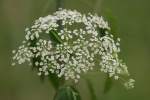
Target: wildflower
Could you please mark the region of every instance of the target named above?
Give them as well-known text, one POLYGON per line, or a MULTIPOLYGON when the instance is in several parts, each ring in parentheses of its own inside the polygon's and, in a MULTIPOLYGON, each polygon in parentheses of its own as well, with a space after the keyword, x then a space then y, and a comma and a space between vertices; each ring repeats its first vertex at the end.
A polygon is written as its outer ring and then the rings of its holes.
MULTIPOLYGON (((129 76, 129 74, 126 66, 119 57, 118 54, 120 51, 120 38, 118 38, 116 42, 113 38, 113 34, 109 33, 110 28, 107 23, 103 18, 96 15, 89 14, 87 15, 81 14, 80 12, 63 9, 58 10, 53 15, 49 15, 45 17, 41 17, 35 21, 35 23, 30 28, 26 28, 25 33, 26 31, 25 39, 22 45, 15 51, 13 51, 14 56, 13 57, 14 62, 13 65, 17 62, 21 64, 25 62, 33 63, 33 59, 35 59, 34 64, 37 69, 39 69, 38 76, 43 75, 47 76, 50 73, 55 73, 59 78, 64 77, 66 80, 71 79, 77 82, 80 78, 80 73, 86 73, 91 70, 98 66, 100 70, 116 80, 119 80, 122 75, 126 75, 129 76), (58 21, 62 22, 58 24, 58 21), (62 27, 60 30, 60 26, 62 27)), ((125 86, 129 87, 133 87, 134 80, 130 79, 129 82, 125 83, 125 86)))

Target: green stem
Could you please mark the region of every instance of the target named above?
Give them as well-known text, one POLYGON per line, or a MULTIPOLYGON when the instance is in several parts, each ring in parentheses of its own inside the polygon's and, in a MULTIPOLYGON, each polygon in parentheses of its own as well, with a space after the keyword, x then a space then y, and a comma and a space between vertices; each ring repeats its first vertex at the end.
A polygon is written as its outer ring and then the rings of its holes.
POLYGON ((86 82, 91 96, 91 100, 97 100, 97 99, 94 89, 90 80, 88 79, 86 79, 86 82))
POLYGON ((109 92, 112 87, 113 83, 112 79, 108 76, 110 75, 107 75, 106 78, 104 86, 104 90, 103 93, 105 94, 109 92))
POLYGON ((65 85, 60 87, 59 88, 56 93, 53 100, 81 100, 81 98, 78 91, 72 86, 68 86, 67 84, 67 86, 65 85))
POLYGON ((63 8, 63 0, 56 0, 56 10, 60 9, 58 8, 63 8))

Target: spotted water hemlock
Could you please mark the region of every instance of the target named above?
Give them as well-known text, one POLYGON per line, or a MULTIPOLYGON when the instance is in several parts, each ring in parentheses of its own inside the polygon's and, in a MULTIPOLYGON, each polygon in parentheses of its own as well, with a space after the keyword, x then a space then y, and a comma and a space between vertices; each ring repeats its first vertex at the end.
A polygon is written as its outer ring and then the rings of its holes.
POLYGON ((14 62, 11 64, 14 65, 17 63, 20 64, 27 62, 35 66, 38 70, 38 75, 48 75, 51 73, 57 74, 56 75, 61 78, 63 77, 66 80, 72 79, 76 82, 78 82, 81 73, 85 73, 96 68, 105 73, 116 80, 125 80, 124 85, 128 87, 134 87, 133 82, 134 83, 133 79, 129 79, 126 83, 127 77, 129 75, 126 64, 122 62, 118 55, 120 51, 120 38, 115 40, 113 36, 110 32, 110 28, 107 23, 103 18, 95 14, 95 15, 90 14, 90 13, 86 15, 76 11, 77 10, 71 11, 73 10, 60 9, 53 14, 45 17, 41 17, 35 21, 35 23, 29 28, 24 29, 26 34, 25 39, 22 44, 18 49, 13 51, 14 55, 13 58, 14 62))

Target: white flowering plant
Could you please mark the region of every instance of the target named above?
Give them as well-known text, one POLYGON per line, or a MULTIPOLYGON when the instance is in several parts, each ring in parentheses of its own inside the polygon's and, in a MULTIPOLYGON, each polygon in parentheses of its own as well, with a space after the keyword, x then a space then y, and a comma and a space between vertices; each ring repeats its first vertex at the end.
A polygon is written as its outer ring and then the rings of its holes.
POLYGON ((48 76, 50 73, 61 79, 62 78, 65 80, 73 80, 76 84, 80 78, 81 73, 87 73, 87 72, 95 69, 95 68, 102 72, 106 73, 110 77, 116 80, 122 81, 127 88, 134 88, 134 79, 128 79, 129 75, 126 64, 122 62, 118 55, 120 51, 120 38, 115 39, 108 24, 103 18, 97 15, 93 15, 90 13, 86 15, 79 12, 75 10, 73 11, 71 10, 61 9, 50 15, 45 17, 41 17, 35 21, 35 23, 29 28, 24 29, 26 34, 25 39, 22 44, 17 50, 13 50, 13 54, 14 54, 13 58, 14 62, 11 64, 14 65, 17 63, 20 64, 27 62, 35 68, 38 69, 38 76, 48 76))

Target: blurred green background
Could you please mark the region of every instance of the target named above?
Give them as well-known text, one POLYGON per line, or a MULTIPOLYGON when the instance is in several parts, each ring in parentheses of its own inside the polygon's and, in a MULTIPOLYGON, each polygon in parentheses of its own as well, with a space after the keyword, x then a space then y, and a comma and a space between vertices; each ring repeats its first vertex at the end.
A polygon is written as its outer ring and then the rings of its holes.
MULTIPOLYGON (((122 57, 127 64, 132 77, 136 80, 136 84, 134 89, 128 91, 118 82, 114 82, 112 89, 106 94, 103 94, 103 92, 105 77, 103 73, 98 72, 94 72, 88 73, 85 77, 91 80, 91 84, 93 84, 94 92, 96 96, 97 100, 150 100, 150 18, 150 0, 63 0, 63 4, 64 8, 71 9, 76 9, 83 13, 91 12, 95 12, 105 17, 113 28, 113 32, 121 38, 121 43, 122 57)), ((20 65, 13 67, 11 65, 11 51, 19 46, 24 37, 24 31, 25 27, 30 26, 34 20, 41 16, 44 16, 50 14, 56 10, 56 0, 0 0, 0 100, 52 100, 53 96, 55 93, 54 88, 52 87, 50 82, 46 81, 42 83, 36 73, 31 70, 31 68, 26 65, 20 65)), ((77 85, 77 87, 83 99, 81 100, 91 100, 90 93, 87 87, 86 81, 82 78, 77 85)))

